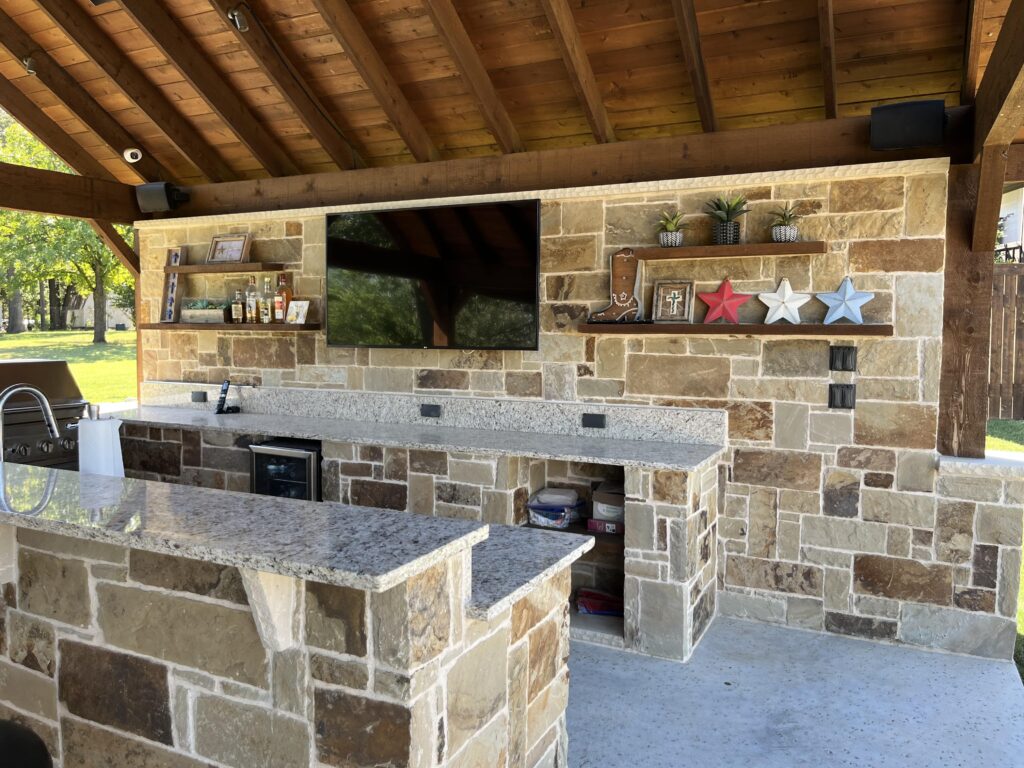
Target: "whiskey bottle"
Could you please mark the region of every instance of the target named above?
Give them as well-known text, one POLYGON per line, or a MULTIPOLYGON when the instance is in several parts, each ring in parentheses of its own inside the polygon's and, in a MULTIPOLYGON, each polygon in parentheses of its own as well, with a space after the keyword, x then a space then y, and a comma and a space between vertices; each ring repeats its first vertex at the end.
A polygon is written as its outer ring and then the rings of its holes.
POLYGON ((270 324, 273 319, 273 309, 274 295, 270 277, 264 279, 263 291, 259 298, 259 322, 262 324, 270 324))
POLYGON ((278 274, 278 289, 274 298, 274 317, 273 319, 275 323, 284 323, 287 316, 287 310, 292 298, 292 293, 288 285, 285 273, 278 274))
POLYGON ((231 319, 234 324, 243 324, 245 317, 245 300, 241 290, 236 290, 231 305, 231 319))
POLYGON ((259 322, 259 300, 255 276, 250 276, 248 285, 245 294, 245 322, 251 324, 259 322))

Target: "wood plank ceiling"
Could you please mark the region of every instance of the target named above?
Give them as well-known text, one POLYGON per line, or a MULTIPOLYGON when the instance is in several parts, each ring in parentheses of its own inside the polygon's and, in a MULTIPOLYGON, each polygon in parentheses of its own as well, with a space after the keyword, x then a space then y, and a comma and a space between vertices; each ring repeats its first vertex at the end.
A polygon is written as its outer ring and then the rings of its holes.
POLYGON ((0 26, 0 73, 118 179, 131 184, 160 173, 168 180, 189 183, 406 163, 433 158, 449 159, 804 121, 865 114, 877 104, 933 97, 955 105, 973 97, 968 65, 979 82, 1010 0, 981 0, 976 14, 970 0, 160 0, 111 0, 94 6, 91 0, 0 0, 0 9, 17 28, 0 26), (120 157, 122 139, 115 126, 146 151, 146 163, 130 167, 120 157), (226 12, 238 9, 245 32, 233 27, 226 12), (76 82, 88 97, 60 92, 76 82), (980 22, 967 55, 971 18, 980 22), (21 59, 31 56, 37 74, 29 75, 21 59), (116 126, 90 112, 97 104, 116 126), (356 62, 345 51, 364 51, 356 62))

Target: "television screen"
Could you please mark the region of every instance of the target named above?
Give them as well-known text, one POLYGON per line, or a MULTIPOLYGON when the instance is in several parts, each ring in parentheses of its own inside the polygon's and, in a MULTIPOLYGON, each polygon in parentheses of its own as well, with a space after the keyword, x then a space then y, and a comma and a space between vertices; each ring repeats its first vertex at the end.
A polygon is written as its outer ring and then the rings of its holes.
POLYGON ((331 346, 532 350, 538 348, 539 200, 531 200, 441 207, 337 214, 327 216, 327 342, 331 346))

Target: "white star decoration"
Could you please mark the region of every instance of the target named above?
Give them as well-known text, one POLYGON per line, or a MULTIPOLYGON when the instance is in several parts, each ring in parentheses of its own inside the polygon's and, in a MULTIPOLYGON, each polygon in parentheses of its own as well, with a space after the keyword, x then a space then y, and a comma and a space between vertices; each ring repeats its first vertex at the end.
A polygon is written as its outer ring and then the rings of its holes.
POLYGON ((825 324, 831 324, 840 319, 847 318, 858 325, 863 323, 861 307, 874 298, 874 293, 857 291, 854 287, 851 278, 847 277, 842 282, 837 292, 817 294, 817 298, 829 307, 828 311, 824 320, 825 324))
POLYGON ((800 324, 799 308, 808 302, 812 296, 802 293, 794 293, 789 282, 788 278, 782 278, 777 289, 774 293, 767 292, 758 294, 758 299, 768 307, 766 323, 770 324, 783 319, 795 324, 800 324))

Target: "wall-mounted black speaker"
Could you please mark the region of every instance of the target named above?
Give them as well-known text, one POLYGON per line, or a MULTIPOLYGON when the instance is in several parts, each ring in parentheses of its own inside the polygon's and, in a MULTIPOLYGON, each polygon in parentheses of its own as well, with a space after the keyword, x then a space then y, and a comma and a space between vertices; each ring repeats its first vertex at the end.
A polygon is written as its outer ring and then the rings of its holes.
POLYGON ((945 102, 938 100, 928 100, 885 105, 876 107, 871 110, 870 143, 872 150, 891 150, 943 145, 946 122, 945 102))
POLYGON ((136 196, 139 209, 144 213, 154 213, 171 211, 181 204, 190 200, 187 192, 166 182, 153 182, 136 186, 136 196))

